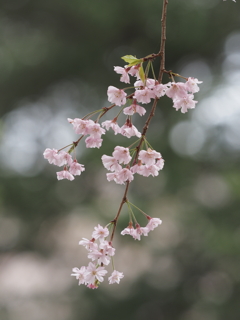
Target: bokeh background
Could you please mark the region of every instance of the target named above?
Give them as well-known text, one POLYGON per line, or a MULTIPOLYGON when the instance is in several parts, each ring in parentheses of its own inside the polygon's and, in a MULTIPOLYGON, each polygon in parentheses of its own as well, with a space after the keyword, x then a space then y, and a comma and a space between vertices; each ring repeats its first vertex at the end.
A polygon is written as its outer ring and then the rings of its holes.
MULTIPOLYGON (((191 76, 203 81, 200 92, 195 97, 198 102, 196 109, 184 114, 174 111, 170 99, 162 98, 148 134, 149 143, 165 158, 165 167, 157 178, 136 177, 130 189, 130 200, 152 216, 162 218, 163 224, 140 242, 118 235, 128 223, 127 209, 123 210, 114 244, 116 248, 115 266, 126 275, 120 285, 104 283, 95 291, 79 286, 74 277, 70 277, 71 269, 87 263, 86 251, 77 244, 82 237, 90 237, 94 226, 98 223, 106 225, 115 215, 125 187, 107 182, 100 158, 103 153, 110 155, 116 144, 128 146, 131 140, 106 133, 102 149, 85 149, 83 142, 78 149, 78 160, 87 167, 82 176, 73 181, 56 181, 57 167, 48 164, 41 154, 47 147, 59 149, 77 139, 66 118, 82 117, 88 112, 108 106, 106 91, 109 85, 120 87, 119 76, 113 72, 113 66, 124 65, 120 57, 129 54, 141 57, 159 50, 162 0, 125 0, 117 1, 101 0, 0 0, 0 27, 0 220, 0 320, 7 320, 123 320, 235 320, 240 319, 240 169, 240 1, 205 0, 169 0, 167 26, 166 67, 187 77, 191 76)), ((140 128, 144 120, 136 116, 135 124, 140 128)), ((115 115, 114 110, 103 119, 112 119, 115 115)), ((164 82, 169 82, 165 75, 164 82)))

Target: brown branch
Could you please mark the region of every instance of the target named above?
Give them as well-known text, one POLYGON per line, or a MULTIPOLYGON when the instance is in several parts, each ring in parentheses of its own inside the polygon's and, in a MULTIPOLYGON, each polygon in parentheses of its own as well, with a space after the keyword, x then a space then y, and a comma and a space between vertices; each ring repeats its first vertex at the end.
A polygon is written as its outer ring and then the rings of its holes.
MULTIPOLYGON (((151 58, 155 58, 156 56, 160 56, 161 58, 158 81, 160 83, 162 83, 162 78, 164 73, 165 67, 165 54, 166 32, 166 24, 167 10, 168 0, 163 0, 162 18, 161 21, 161 37, 160 50, 158 54, 157 55, 153 54, 151 58)), ((141 147, 144 141, 145 136, 149 127, 150 122, 153 117, 154 117, 157 104, 159 99, 157 98, 156 98, 153 103, 150 114, 149 115, 147 120, 146 121, 142 131, 142 136, 138 145, 136 148, 137 151, 134 158, 133 165, 136 163, 141 147)), ((118 212, 115 218, 111 222, 114 224, 110 240, 110 242, 112 242, 116 228, 117 222, 121 212, 123 205, 123 204, 127 202, 127 195, 129 187, 130 182, 128 181, 127 181, 123 197, 121 202, 119 208, 118 212)), ((147 56, 150 58, 151 54, 150 56, 147 56)))

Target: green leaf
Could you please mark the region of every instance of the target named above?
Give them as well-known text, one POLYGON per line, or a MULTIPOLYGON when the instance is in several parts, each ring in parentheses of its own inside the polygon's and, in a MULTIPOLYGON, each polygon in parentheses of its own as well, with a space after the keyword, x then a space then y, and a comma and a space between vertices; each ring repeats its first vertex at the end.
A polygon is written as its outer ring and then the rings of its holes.
POLYGON ((139 69, 139 75, 143 83, 145 83, 145 75, 144 70, 142 66, 142 63, 139 69))
POLYGON ((128 63, 128 67, 133 66, 139 64, 143 62, 143 59, 138 59, 135 57, 131 55, 128 55, 121 57, 124 61, 128 63))

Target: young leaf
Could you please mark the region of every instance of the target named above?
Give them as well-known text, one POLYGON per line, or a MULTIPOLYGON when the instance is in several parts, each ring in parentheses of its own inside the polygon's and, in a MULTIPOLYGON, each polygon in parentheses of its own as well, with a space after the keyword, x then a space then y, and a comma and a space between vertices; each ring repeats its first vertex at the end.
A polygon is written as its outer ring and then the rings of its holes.
POLYGON ((129 67, 139 64, 143 62, 143 59, 138 59, 135 57, 131 55, 125 55, 127 56, 123 56, 122 59, 126 62, 128 63, 128 67, 129 67))

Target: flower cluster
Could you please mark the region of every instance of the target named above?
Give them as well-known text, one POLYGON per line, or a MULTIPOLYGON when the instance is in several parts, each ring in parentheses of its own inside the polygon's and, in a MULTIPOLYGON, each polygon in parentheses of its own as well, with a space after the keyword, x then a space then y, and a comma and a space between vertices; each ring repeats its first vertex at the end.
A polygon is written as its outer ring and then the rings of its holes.
MULTIPOLYGON (((151 99, 159 98, 166 95, 173 100, 173 107, 177 110, 181 109, 181 113, 186 113, 190 109, 195 108, 197 101, 193 100, 194 98, 193 94, 199 91, 198 84, 203 83, 197 79, 189 77, 185 83, 181 82, 170 82, 166 84, 161 84, 155 79, 148 78, 144 81, 138 80, 134 83, 135 91, 133 96, 134 104, 138 103, 147 104, 151 102, 151 99)), ((126 93, 121 89, 115 88, 117 87, 110 86, 107 92, 109 101, 116 104, 117 106, 126 105, 126 93), (123 99, 119 99, 120 96, 125 98, 123 99)), ((125 108, 124 113, 129 114, 129 109, 125 108)), ((125 68, 125 73, 130 72, 129 68, 125 68)), ((140 112, 136 111, 141 115, 144 114, 142 108, 140 112)), ((120 67, 115 67, 114 70, 119 70, 119 68, 124 69, 120 67)), ((135 109, 131 106, 130 111, 135 109)), ((139 106, 138 107, 143 108, 139 106)))
POLYGON ((118 184, 123 184, 128 180, 130 183, 134 178, 133 174, 137 173, 143 176, 148 177, 149 175, 156 176, 159 174, 159 170, 163 169, 164 161, 160 153, 148 148, 148 150, 142 150, 139 152, 137 164, 130 167, 130 162, 132 158, 130 155, 129 149, 120 146, 116 146, 111 156, 103 155, 102 157, 102 161, 105 168, 113 173, 107 173, 107 180, 110 181, 114 180, 118 184), (123 168, 120 164, 124 164, 128 167, 123 168))
MULTIPOLYGON (((104 277, 107 273, 107 270, 105 268, 110 262, 115 253, 115 250, 112 246, 110 242, 106 241, 106 237, 109 235, 109 231, 107 227, 105 228, 99 225, 93 229, 95 229, 92 234, 92 239, 90 240, 84 238, 78 243, 87 249, 88 253, 88 258, 95 262, 89 262, 88 266, 82 266, 80 269, 76 267, 72 269, 73 273, 71 275, 77 277, 75 278, 79 281, 79 285, 84 284, 89 288, 94 289, 98 287, 100 283, 104 281, 104 277), (96 240, 99 240, 98 244, 96 240)), ((108 279, 110 284, 117 283, 124 277, 123 273, 113 270, 112 274, 108 279)))
POLYGON ((85 141, 87 149, 88 148, 100 148, 102 144, 103 139, 101 139, 102 134, 105 134, 105 130, 97 123, 89 119, 90 120, 85 120, 77 118, 73 119, 68 118, 68 122, 72 124, 75 132, 76 133, 84 136, 89 135, 89 137, 87 137, 85 141))
MULTIPOLYGON (((112 243, 118 219, 124 204, 127 204, 129 213, 129 225, 121 232, 122 236, 127 234, 138 240, 147 234, 163 222, 158 218, 152 218, 127 200, 128 185, 134 180, 134 175, 138 174, 146 177, 151 176, 156 177, 164 166, 164 161, 160 152, 155 151, 147 140, 146 135, 150 121, 154 115, 157 104, 157 100, 164 96, 172 98, 174 108, 184 113, 191 109, 195 108, 196 102, 193 95, 200 90, 198 86, 201 82, 194 78, 185 78, 170 71, 163 70, 171 77, 172 81, 162 85, 162 79, 156 80, 153 70, 151 79, 148 74, 153 60, 152 56, 159 56, 154 54, 141 59, 131 56, 126 56, 122 59, 130 64, 123 68, 116 66, 113 71, 121 75, 120 81, 129 84, 130 76, 135 77, 134 85, 128 88, 120 89, 110 85, 107 91, 108 101, 112 103, 110 107, 91 112, 82 118, 68 119, 76 134, 80 135, 79 139, 71 144, 68 152, 48 148, 44 152, 44 158, 52 164, 63 167, 63 171, 57 172, 58 180, 64 179, 73 180, 75 175, 79 175, 85 170, 84 166, 78 163, 76 159, 73 160, 71 154, 82 139, 86 137, 85 142, 87 148, 100 148, 103 142, 102 135, 111 129, 115 135, 119 134, 128 138, 135 137, 136 141, 127 147, 116 146, 111 157, 105 154, 101 157, 103 165, 109 171, 106 175, 108 181, 114 181, 118 184, 126 184, 125 191, 116 216, 106 227, 98 225, 93 232, 91 240, 84 238, 78 243, 86 248, 90 261, 87 266, 73 268, 72 276, 76 277, 78 283, 93 289, 97 288, 108 272, 106 268, 113 260, 115 253, 112 243), (148 105, 154 99, 152 107, 141 133, 133 124, 134 115, 144 116, 148 111, 139 104, 148 105), (148 222, 145 227, 141 227, 134 214, 132 207, 138 210, 147 218, 148 222), (112 108, 120 110, 114 118, 100 123, 100 119, 112 108), (119 114, 125 115, 126 117, 121 127, 118 123, 119 114), (186 82, 175 82, 174 76, 182 77, 186 82), (106 240, 109 235, 108 225, 112 227, 112 233, 109 241, 106 240), (132 88, 135 90, 128 96, 125 91, 132 88), (144 71, 143 64, 147 60, 149 66, 144 71), (90 118, 98 114, 95 122, 90 118)), ((123 277, 123 273, 116 270, 113 265, 113 272, 108 278, 109 283, 119 283, 123 277)))
POLYGON ((74 180, 74 176, 77 175, 81 175, 81 172, 85 171, 84 165, 78 163, 76 159, 73 160, 71 155, 64 151, 57 152, 59 151, 55 149, 50 149, 48 148, 43 152, 44 158, 48 160, 50 164, 53 164, 59 166, 59 167, 64 166, 63 171, 57 172, 57 178, 58 180, 67 179, 71 181, 74 180))
POLYGON ((131 236, 136 240, 140 240, 141 239, 141 235, 148 236, 148 233, 156 228, 157 226, 162 224, 162 220, 161 220, 158 218, 151 218, 150 216, 146 216, 149 221, 146 227, 141 227, 137 222, 136 224, 136 228, 134 228, 132 223, 130 220, 128 227, 124 229, 121 233, 121 235, 125 235, 127 234, 131 236))

